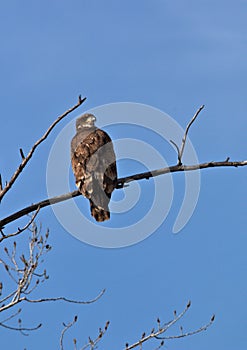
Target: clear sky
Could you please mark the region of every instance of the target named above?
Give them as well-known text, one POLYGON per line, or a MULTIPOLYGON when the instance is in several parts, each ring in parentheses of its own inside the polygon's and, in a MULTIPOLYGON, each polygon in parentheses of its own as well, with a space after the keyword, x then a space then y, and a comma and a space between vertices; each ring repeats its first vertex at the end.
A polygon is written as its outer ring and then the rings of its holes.
MULTIPOLYGON (((200 162, 225 159, 246 160, 246 117, 247 39, 246 24, 247 2, 243 0, 231 1, 192 0, 118 1, 61 0, 23 1, 11 0, 0 5, 0 31, 1 47, 0 64, 1 136, 0 140, 1 158, 0 171, 4 180, 9 179, 20 160, 19 147, 26 153, 57 116, 75 103, 79 94, 88 98, 85 104, 58 125, 45 144, 40 147, 29 166, 1 204, 1 217, 32 203, 47 198, 46 175, 49 154, 56 139, 81 112, 109 103, 128 102, 145 104, 166 113, 184 128, 197 109, 204 103, 205 107, 191 130, 190 138, 200 162)), ((158 315, 164 322, 172 319, 173 309, 182 310, 189 299, 193 302, 191 309, 181 322, 185 331, 192 330, 208 322, 212 314, 216 314, 215 324, 207 331, 193 337, 166 343, 166 349, 233 349, 244 350, 247 346, 246 326, 247 302, 246 172, 246 168, 232 169, 207 169, 201 172, 200 194, 195 210, 188 223, 177 235, 172 229, 183 199, 185 183, 184 174, 172 175, 174 190, 171 207, 167 217, 153 234, 139 243, 128 247, 113 249, 96 247, 82 242, 71 235, 61 224, 50 207, 42 210, 39 216, 44 228, 50 227, 50 244, 54 247, 46 258, 45 266, 50 277, 35 296, 66 296, 72 298, 91 299, 106 287, 106 293, 97 303, 87 306, 68 305, 63 303, 23 306, 23 323, 28 326, 43 322, 43 329, 26 336, 0 328, 0 349, 58 349, 62 322, 69 322, 77 313, 79 320, 66 339, 66 349, 73 349, 73 337, 83 346, 89 335, 93 337, 109 318, 111 325, 102 342, 101 349, 123 349, 126 342, 133 342, 153 327, 158 315)), ((116 125, 105 127, 113 139, 126 138, 141 140, 155 148, 169 165, 176 163, 176 154, 171 146, 156 134, 139 127, 117 124, 131 121, 131 112, 124 117, 116 115, 116 125)), ((152 199, 154 182, 144 182, 137 188, 135 183, 126 189, 126 197, 141 190, 137 208, 123 214, 115 214, 110 222, 102 227, 114 227, 117 234, 124 235, 124 228, 145 217, 152 199)), ((119 177, 147 169, 141 162, 119 160, 119 177)), ((107 124, 107 114, 100 109, 97 115, 100 127, 107 124)), ((75 201, 84 212, 88 211, 88 202, 81 197, 75 201)), ((158 184, 157 193, 168 196, 166 187, 158 184)), ((119 189, 114 199, 119 202, 125 194, 119 189)), ((99 225, 97 233, 104 236, 103 228, 99 225)), ((175 327, 170 334, 179 334, 179 327, 175 327)), ((70 190, 75 189, 70 172, 70 190)), ((154 344, 146 344, 146 350, 155 348, 154 344)), ((65 149, 64 160, 68 158, 69 149, 65 149)), ((92 223, 86 233, 96 229, 92 223)), ((7 230, 14 231, 17 225, 13 224, 7 230)), ((152 220, 158 219, 159 214, 154 212, 152 220)), ((155 157, 151 168, 156 169, 155 157)))

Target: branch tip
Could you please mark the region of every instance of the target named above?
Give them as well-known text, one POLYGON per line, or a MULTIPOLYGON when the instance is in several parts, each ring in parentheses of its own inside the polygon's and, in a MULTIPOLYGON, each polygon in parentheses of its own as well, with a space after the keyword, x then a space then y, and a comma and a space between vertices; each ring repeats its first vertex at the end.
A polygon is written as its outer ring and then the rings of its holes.
POLYGON ((22 160, 26 159, 25 158, 24 152, 23 151, 21 147, 19 150, 22 160))

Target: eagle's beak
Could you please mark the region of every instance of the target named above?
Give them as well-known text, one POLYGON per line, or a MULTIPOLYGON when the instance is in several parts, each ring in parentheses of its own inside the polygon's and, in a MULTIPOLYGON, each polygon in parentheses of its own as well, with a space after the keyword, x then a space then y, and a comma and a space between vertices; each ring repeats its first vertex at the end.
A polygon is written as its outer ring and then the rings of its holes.
POLYGON ((91 115, 88 119, 89 122, 95 122, 96 121, 96 117, 93 115, 91 115))

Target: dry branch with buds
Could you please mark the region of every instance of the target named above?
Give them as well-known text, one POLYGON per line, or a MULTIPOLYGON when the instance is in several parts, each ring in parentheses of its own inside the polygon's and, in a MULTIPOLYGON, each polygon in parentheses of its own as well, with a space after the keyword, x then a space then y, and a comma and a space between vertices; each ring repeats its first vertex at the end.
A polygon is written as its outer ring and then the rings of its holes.
MULTIPOLYGON (((97 348, 99 342, 100 342, 107 331, 110 323, 108 320, 103 328, 99 328, 97 336, 93 339, 89 335, 88 340, 84 346, 80 347, 80 350, 84 350, 88 349, 93 350, 97 348)), ((60 342, 60 349, 63 350, 64 350, 64 336, 67 331, 77 322, 78 318, 79 317, 75 316, 72 322, 71 322, 67 324, 63 323, 64 328, 61 333, 60 342)), ((73 341, 74 346, 74 350, 78 350, 79 349, 77 346, 78 342, 76 338, 74 338, 73 341)))
MULTIPOLYGON (((27 254, 23 252, 19 257, 17 251, 17 243, 14 241, 11 249, 4 247, 5 258, 0 258, 0 263, 9 277, 10 281, 8 284, 12 284, 13 286, 11 292, 9 287, 5 288, 4 282, 0 280, 0 313, 10 309, 23 302, 34 303, 61 301, 77 304, 89 304, 95 302, 104 294, 105 290, 102 290, 94 299, 86 301, 80 300, 75 300, 64 297, 54 297, 34 299, 31 296, 32 292, 42 283, 49 278, 45 269, 40 271, 40 265, 45 254, 51 250, 51 246, 48 244, 49 230, 46 231, 45 235, 41 235, 41 227, 38 228, 34 220, 35 216, 34 214, 26 228, 31 232, 29 239, 28 250, 27 254)), ((31 329, 29 328, 23 328, 20 323, 18 327, 12 327, 6 323, 16 315, 14 312, 14 314, 2 321, 0 321, 0 326, 11 329, 21 331, 34 330, 40 327, 40 325, 31 329)))
POLYGON ((212 324, 214 322, 215 316, 213 315, 208 323, 193 331, 185 332, 185 334, 182 327, 180 327, 180 334, 178 334, 171 336, 160 336, 162 335, 167 331, 181 319, 189 309, 191 305, 191 302, 189 301, 186 306, 184 310, 179 314, 175 312, 174 313, 174 318, 170 321, 161 325, 161 321, 158 317, 156 323, 157 321, 156 327, 155 327, 147 334, 144 332, 138 341, 137 341, 132 344, 126 343, 125 348, 124 350, 131 350, 138 347, 142 348, 143 344, 153 339, 157 340, 161 340, 161 341, 158 346, 158 349, 164 345, 165 344, 165 340, 169 340, 181 338, 190 336, 199 333, 208 329, 212 324))

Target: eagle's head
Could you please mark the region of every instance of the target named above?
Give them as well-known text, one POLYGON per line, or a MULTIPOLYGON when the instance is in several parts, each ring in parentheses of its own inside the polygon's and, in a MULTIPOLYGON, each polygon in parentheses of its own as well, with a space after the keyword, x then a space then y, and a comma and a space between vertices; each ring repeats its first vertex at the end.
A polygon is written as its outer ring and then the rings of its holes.
POLYGON ((76 129, 77 131, 81 131, 82 128, 89 128, 94 127, 94 122, 96 121, 96 117, 92 114, 90 113, 86 113, 79 117, 76 121, 76 129))

